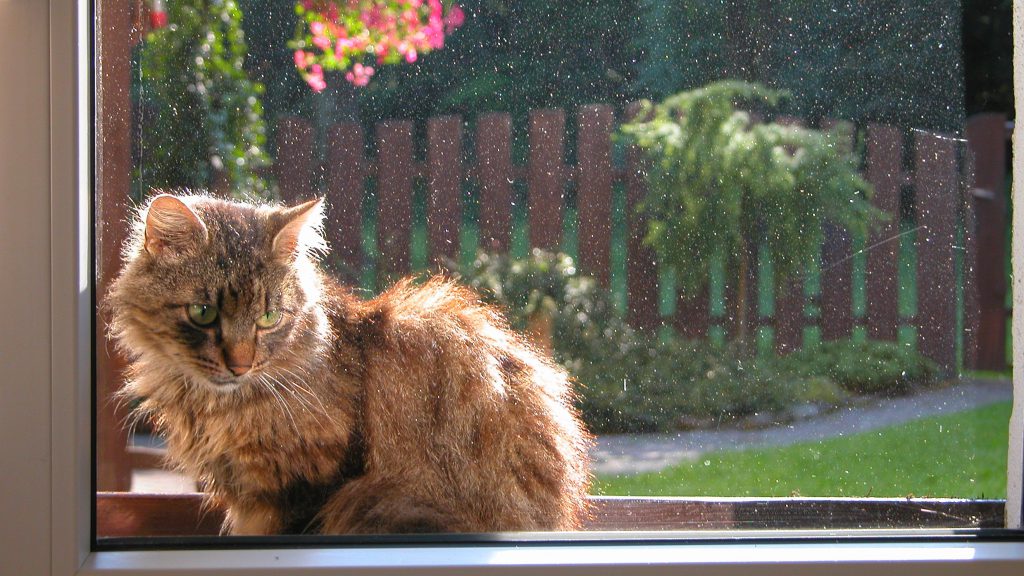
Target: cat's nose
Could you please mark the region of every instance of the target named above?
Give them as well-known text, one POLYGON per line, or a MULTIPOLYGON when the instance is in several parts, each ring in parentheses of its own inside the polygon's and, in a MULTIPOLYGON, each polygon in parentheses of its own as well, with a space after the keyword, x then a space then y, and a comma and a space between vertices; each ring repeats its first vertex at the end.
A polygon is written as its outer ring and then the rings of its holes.
POLYGON ((251 365, 229 365, 228 368, 235 376, 240 376, 246 373, 251 369, 251 365))
POLYGON ((225 346, 224 355, 225 364, 232 373, 236 376, 241 376, 250 370, 253 364, 255 353, 254 342, 244 342, 230 343, 225 346))

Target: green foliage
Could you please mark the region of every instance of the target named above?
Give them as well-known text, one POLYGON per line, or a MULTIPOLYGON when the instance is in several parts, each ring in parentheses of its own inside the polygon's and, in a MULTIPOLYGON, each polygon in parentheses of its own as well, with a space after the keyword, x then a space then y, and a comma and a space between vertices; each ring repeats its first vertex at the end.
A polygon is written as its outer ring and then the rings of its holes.
POLYGON ((846 390, 855 394, 869 394, 898 395, 909 393, 914 387, 934 382, 939 373, 938 367, 932 361, 917 353, 910 347, 893 342, 871 341, 859 343, 852 341, 837 341, 825 343, 813 349, 798 351, 783 359, 783 369, 796 374, 826 376, 839 384, 846 390))
POLYGON ((908 386, 928 385, 936 375, 933 365, 915 353, 888 343, 859 344, 847 341, 824 344, 814 351, 800 352, 784 358, 745 358, 735 346, 719 347, 674 336, 663 337, 634 330, 616 313, 608 292, 580 273, 569 256, 536 250, 526 259, 482 253, 461 272, 461 280, 481 293, 487 300, 504 308, 514 326, 523 327, 528 316, 541 309, 553 314, 555 358, 579 381, 580 407, 588 427, 598 433, 669 431, 695 423, 728 421, 764 412, 781 414, 798 403, 838 407, 853 393, 904 392, 908 386))
POLYGON ((770 249, 777 284, 800 271, 819 254, 822 223, 828 221, 844 227, 853 234, 863 234, 881 215, 870 203, 871 186, 859 176, 852 154, 843 151, 838 134, 773 123, 754 123, 749 113, 736 107, 739 102, 761 109, 775 106, 784 94, 744 82, 720 82, 670 97, 658 105, 645 101, 638 121, 622 125, 621 134, 644 152, 649 161, 646 177, 650 191, 639 207, 649 220, 645 241, 654 247, 662 263, 675 268, 682 290, 693 295, 708 281, 713 263, 722 262, 729 269, 736 270, 752 245, 765 245, 770 249))
POLYGON ((251 82, 243 66, 247 48, 241 24, 242 14, 233 0, 182 0, 168 3, 169 26, 149 33, 141 49, 142 81, 140 91, 143 110, 141 144, 144 154, 139 163, 139 183, 146 188, 177 187, 207 188, 215 185, 218 175, 225 178, 232 194, 239 196, 268 194, 267 186, 257 171, 269 163, 265 150, 265 128, 262 115, 261 85, 251 82))
POLYGON ((631 329, 615 314, 609 295, 598 286, 594 279, 579 272, 574 260, 569 255, 534 249, 528 258, 517 259, 505 254, 495 254, 481 251, 471 263, 460 271, 462 281, 476 290, 488 301, 498 305, 506 311, 513 326, 522 328, 529 316, 538 311, 544 311, 552 315, 554 321, 556 345, 560 351, 576 351, 615 332, 623 332, 631 329))

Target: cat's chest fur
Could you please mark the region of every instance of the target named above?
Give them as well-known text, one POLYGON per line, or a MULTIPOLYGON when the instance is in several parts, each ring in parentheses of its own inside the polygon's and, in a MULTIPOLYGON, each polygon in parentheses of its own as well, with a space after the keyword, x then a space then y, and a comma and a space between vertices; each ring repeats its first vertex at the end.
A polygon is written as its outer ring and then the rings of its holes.
POLYGON ((257 494, 263 496, 279 493, 296 483, 315 485, 334 483, 342 472, 338 463, 345 460, 354 436, 358 434, 353 416, 353 405, 356 400, 355 383, 331 374, 318 374, 314 381, 296 382, 289 386, 275 385, 275 391, 256 385, 239 400, 213 397, 199 403, 178 396, 197 392, 186 388, 167 395, 155 395, 147 400, 160 416, 160 427, 166 436, 169 458, 215 493, 239 497, 257 494), (321 393, 325 388, 334 392, 327 403, 321 393))

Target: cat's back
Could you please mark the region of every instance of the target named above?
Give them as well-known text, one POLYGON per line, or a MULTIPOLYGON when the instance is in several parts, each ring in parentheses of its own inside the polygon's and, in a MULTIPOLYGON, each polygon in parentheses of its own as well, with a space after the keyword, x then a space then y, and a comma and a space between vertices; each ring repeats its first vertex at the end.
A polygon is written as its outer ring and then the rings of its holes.
POLYGON ((562 369, 537 353, 523 338, 510 330, 499 312, 481 303, 472 291, 448 280, 434 278, 423 283, 404 281, 362 306, 356 331, 363 361, 363 433, 366 439, 367 470, 450 499, 452 508, 467 508, 464 528, 485 527, 491 531, 496 522, 507 529, 572 528, 580 518, 587 479, 588 440, 571 405, 570 381, 562 369))

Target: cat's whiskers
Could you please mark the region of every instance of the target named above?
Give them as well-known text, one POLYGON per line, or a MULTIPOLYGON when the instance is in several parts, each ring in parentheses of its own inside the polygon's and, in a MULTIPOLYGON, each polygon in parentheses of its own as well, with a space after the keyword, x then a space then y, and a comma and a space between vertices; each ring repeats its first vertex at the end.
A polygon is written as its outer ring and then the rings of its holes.
POLYGON ((291 395, 298 401, 306 412, 312 414, 314 407, 304 398, 299 396, 292 390, 287 381, 282 381, 283 376, 278 374, 273 374, 265 370, 264 373, 266 378, 268 379, 279 388, 291 395))
MULTIPOLYGON (((293 387, 306 393, 306 395, 316 401, 320 408, 322 413, 328 415, 328 411, 326 407, 322 402, 319 396, 309 388, 300 384, 300 381, 309 380, 309 374, 304 368, 296 367, 302 375, 297 374, 290 369, 282 366, 277 366, 273 368, 282 371, 292 376, 295 380, 289 380, 293 387)), ((335 421, 328 416, 328 417, 333 423, 335 421)))
POLYGON ((299 392, 300 390, 313 399, 320 405, 320 412, 331 424, 338 425, 338 422, 331 417, 326 408, 317 396, 313 392, 294 381, 285 379, 285 383, 274 376, 284 378, 284 375, 280 374, 271 375, 269 371, 265 371, 266 376, 274 380, 279 386, 290 394, 305 407, 306 411, 311 415, 320 427, 325 426, 318 416, 316 408, 305 398, 299 392))
POLYGON ((275 396, 281 405, 289 419, 297 437, 301 435, 293 414, 287 402, 281 394, 276 390, 274 385, 267 379, 265 374, 261 374, 257 376, 256 381, 262 385, 265 389, 275 396))

